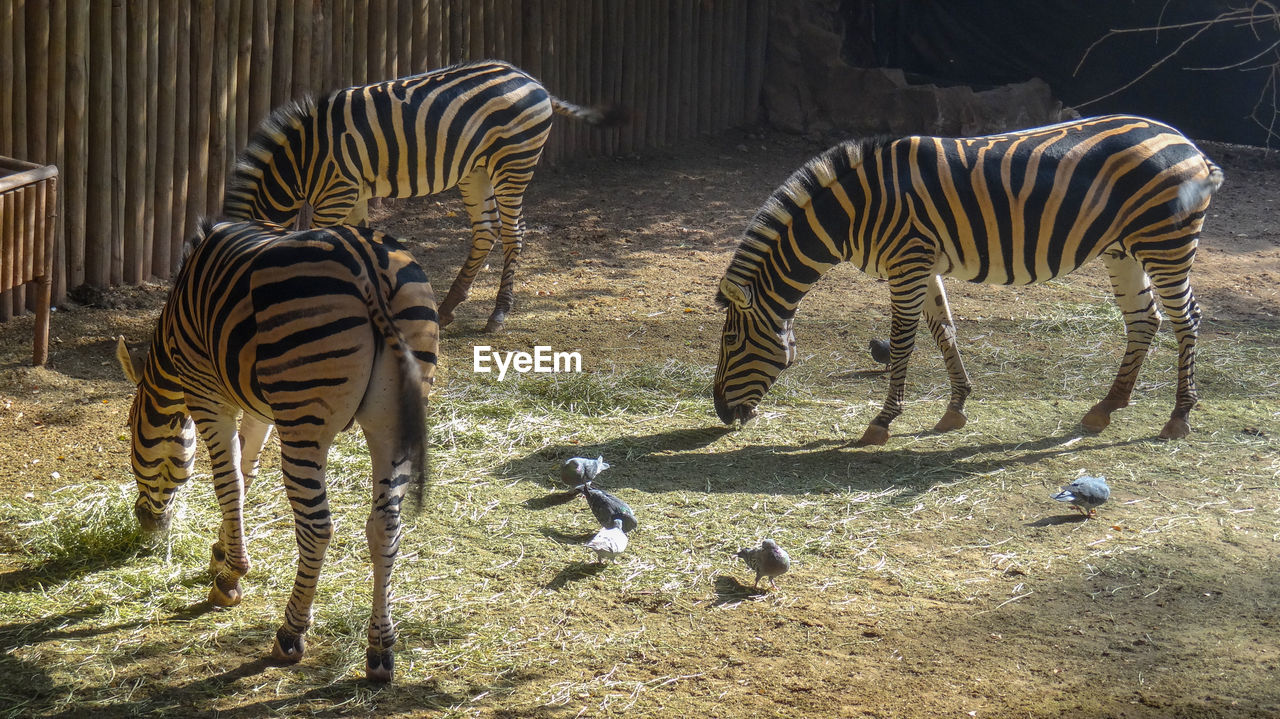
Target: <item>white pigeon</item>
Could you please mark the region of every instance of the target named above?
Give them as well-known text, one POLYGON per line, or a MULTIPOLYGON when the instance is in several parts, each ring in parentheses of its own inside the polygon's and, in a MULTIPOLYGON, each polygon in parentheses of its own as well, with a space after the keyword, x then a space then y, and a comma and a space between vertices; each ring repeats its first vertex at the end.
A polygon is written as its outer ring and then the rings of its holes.
POLYGON ((622 528, 623 520, 619 517, 613 520, 610 526, 603 528, 589 541, 583 545, 595 552, 597 556, 597 562, 603 563, 606 558, 613 559, 624 552, 628 544, 628 537, 622 528))

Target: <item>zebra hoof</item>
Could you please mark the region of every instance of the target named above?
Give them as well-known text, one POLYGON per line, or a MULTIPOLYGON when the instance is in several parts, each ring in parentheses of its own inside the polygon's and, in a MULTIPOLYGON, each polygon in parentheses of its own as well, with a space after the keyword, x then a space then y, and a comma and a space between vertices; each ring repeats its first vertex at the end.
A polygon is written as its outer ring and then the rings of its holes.
POLYGON ((1190 433, 1191 429, 1188 421, 1182 417, 1172 417, 1165 425, 1159 435, 1159 438, 1163 440, 1178 439, 1185 437, 1190 433))
POLYGON ((1087 432, 1094 434, 1101 433, 1110 423, 1110 408, 1104 408, 1096 405, 1081 420, 1082 428, 1087 432))
POLYGON ((438 326, 442 329, 453 322, 454 318, 454 314, 450 311, 440 310, 438 312, 438 326))
POLYGON ((294 664, 301 660, 305 651, 305 643, 301 634, 287 633, 283 627, 278 630, 271 654, 273 660, 287 664, 294 664))
POLYGON ((241 603, 242 599, 242 594, 238 587, 238 582, 233 580, 228 587, 223 587, 224 581, 220 576, 215 576, 214 582, 209 594, 208 599, 209 603, 215 607, 226 608, 234 607, 241 603))
POLYGON ((875 446, 880 446, 886 444, 890 436, 887 428, 873 424, 868 426, 862 437, 855 443, 854 447, 875 446))
POLYGON ((489 319, 485 327, 484 332, 488 334, 495 334, 503 331, 505 323, 505 314, 500 316, 496 315, 489 319))
POLYGON ((391 649, 376 650, 371 648, 366 651, 366 673, 368 681, 377 682, 389 682, 393 679, 394 667, 394 655, 391 649))
POLYGON ((962 428, 967 424, 967 417, 962 413, 952 409, 948 409, 934 427, 934 431, 939 432, 945 432, 962 428))

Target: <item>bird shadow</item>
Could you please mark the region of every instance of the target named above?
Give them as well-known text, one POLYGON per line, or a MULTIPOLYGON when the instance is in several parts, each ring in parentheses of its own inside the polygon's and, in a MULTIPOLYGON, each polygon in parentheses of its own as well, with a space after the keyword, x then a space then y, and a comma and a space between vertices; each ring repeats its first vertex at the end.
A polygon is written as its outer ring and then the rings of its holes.
POLYGON ((595 531, 577 534, 569 534, 550 527, 543 527, 538 530, 542 535, 558 543, 563 544, 581 545, 595 536, 595 531))
POLYGON ((763 593, 758 587, 749 587, 739 582, 735 577, 719 575, 714 582, 716 597, 710 606, 717 607, 740 602, 763 593))
POLYGON ((522 504, 526 509, 535 510, 542 510, 568 503, 577 497, 581 493, 571 490, 569 491, 555 492, 538 497, 533 497, 525 500, 522 504))
POLYGON ((545 585, 545 589, 558 590, 575 581, 595 576, 606 569, 607 565, 597 562, 590 562, 574 561, 563 568, 545 585))
POLYGON ((1056 526, 1071 523, 1079 523, 1087 520, 1089 518, 1080 514, 1064 514, 1044 517, 1033 522, 1028 523, 1023 526, 1034 527, 1056 526))

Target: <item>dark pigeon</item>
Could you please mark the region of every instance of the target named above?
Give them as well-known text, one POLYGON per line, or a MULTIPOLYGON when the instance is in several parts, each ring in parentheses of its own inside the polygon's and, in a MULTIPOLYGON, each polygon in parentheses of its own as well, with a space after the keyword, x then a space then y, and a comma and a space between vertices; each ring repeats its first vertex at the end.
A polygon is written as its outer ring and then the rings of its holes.
POLYGON ((871 356, 874 361, 880 364, 889 365, 891 361, 890 348, 890 342, 887 340, 872 338, 869 343, 869 347, 871 356))
POLYGON ((1069 504, 1091 518, 1096 515, 1096 508, 1102 505, 1109 499, 1110 491, 1104 477, 1083 476, 1063 487, 1060 492, 1052 495, 1052 499, 1069 504))
POLYGON ((602 527, 608 527, 616 519, 621 519, 623 532, 629 533, 638 527, 638 523, 632 509, 623 501, 609 492, 593 487, 590 481, 581 486, 581 491, 595 517, 602 527))
POLYGON ((787 572, 790 565, 789 555, 771 539, 764 539, 757 548, 745 548, 738 551, 735 555, 744 560, 748 567, 757 573, 753 587, 757 587, 761 577, 767 577, 772 585, 776 590, 774 578, 787 572))

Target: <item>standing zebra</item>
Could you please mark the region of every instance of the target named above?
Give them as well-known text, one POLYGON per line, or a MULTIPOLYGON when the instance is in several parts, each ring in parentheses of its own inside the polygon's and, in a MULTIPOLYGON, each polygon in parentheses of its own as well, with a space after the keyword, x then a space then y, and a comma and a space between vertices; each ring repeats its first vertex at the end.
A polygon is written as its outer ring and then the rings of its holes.
POLYGON ((391 679, 396 631, 390 617, 388 585, 400 538, 400 506, 408 483, 415 482, 419 499, 425 473, 424 385, 434 377, 438 337, 434 298, 425 273, 395 240, 372 230, 343 227, 294 233, 257 223, 224 223, 202 229, 162 312, 145 361, 132 360, 121 337, 116 352, 127 377, 139 386, 131 407, 132 462, 140 492, 134 510, 144 529, 158 532, 169 525, 174 492, 192 475, 197 430, 206 444, 212 464, 214 487, 223 517, 211 564, 214 577, 208 600, 215 606, 232 607, 240 602, 239 578, 250 569, 241 516, 245 491, 272 424, 279 431, 284 484, 293 509, 299 556, 296 578, 272 652, 275 659, 296 663, 304 652, 303 634, 310 626, 316 583, 333 530, 324 483, 327 452, 336 434, 358 420, 368 442, 374 475, 372 512, 365 527, 374 566, 373 609, 368 631, 367 673, 371 680, 391 679), (241 438, 237 441, 237 416, 241 414, 241 438))
POLYGON ((908 362, 921 312, 942 353, 950 378, 952 397, 935 431, 957 429, 967 422, 962 409, 971 387, 959 354, 951 315, 940 278, 944 275, 981 283, 1026 285, 1064 275, 1101 256, 1126 323, 1127 349, 1109 393, 1082 418, 1085 430, 1098 433, 1109 424, 1111 412, 1126 405, 1160 319, 1155 294, 1173 323, 1180 351, 1176 405, 1160 436, 1173 439, 1189 433, 1188 413, 1195 403, 1194 352, 1200 315, 1188 277, 1207 206, 1223 178, 1221 170, 1175 129, 1149 119, 1109 115, 1000 135, 955 139, 920 137, 842 143, 811 160, 775 191, 751 223, 720 284, 717 302, 727 309, 713 394, 717 413, 725 423, 750 419, 764 393, 796 356, 793 322, 798 302, 826 270, 845 260, 890 283, 892 308, 890 388, 883 410, 872 421, 858 444, 885 444, 890 423, 900 414, 908 362))
POLYGON ((240 158, 228 182, 222 215, 232 219, 261 219, 287 226, 295 222, 305 203, 312 207, 316 227, 363 221, 369 197, 415 197, 439 193, 458 185, 472 223, 472 250, 439 308, 440 326, 449 324, 498 237, 503 245, 503 269, 495 307, 485 331, 500 331, 513 304, 513 279, 524 239, 523 196, 550 131, 553 112, 563 114, 597 125, 615 125, 623 119, 620 111, 583 108, 551 96, 537 80, 505 62, 488 61, 454 66, 406 78, 340 90, 318 100, 310 98, 277 109, 259 129, 240 158))

